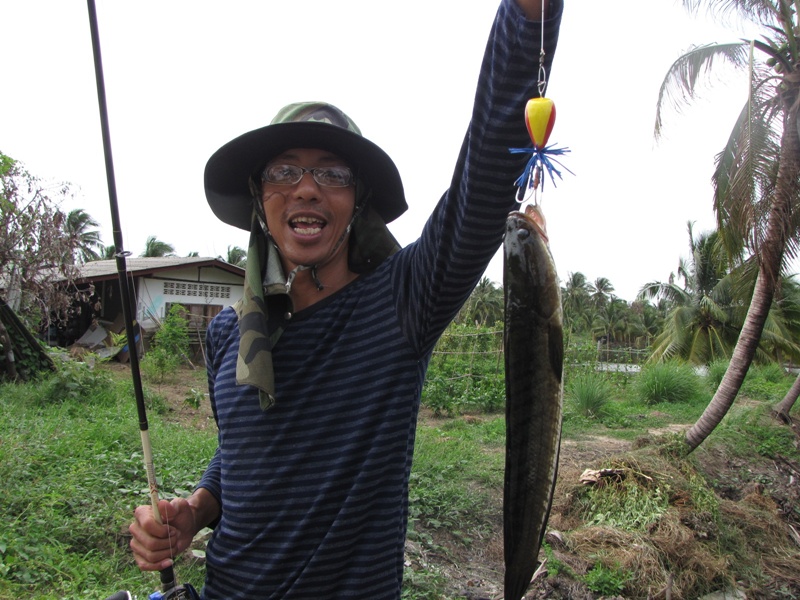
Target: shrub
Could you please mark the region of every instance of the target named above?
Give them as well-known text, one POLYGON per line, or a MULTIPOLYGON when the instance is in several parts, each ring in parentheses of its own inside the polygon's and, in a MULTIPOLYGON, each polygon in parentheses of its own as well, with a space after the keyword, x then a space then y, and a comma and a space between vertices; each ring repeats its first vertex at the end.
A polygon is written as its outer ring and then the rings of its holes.
POLYGON ((56 371, 44 380, 44 387, 47 391, 42 397, 52 401, 62 402, 68 399, 83 401, 90 399, 94 402, 101 398, 108 398, 112 382, 110 377, 105 373, 99 370, 95 370, 89 363, 75 361, 65 355, 60 359, 55 361, 56 371))
POLYGON ((701 384, 698 376, 690 365, 674 361, 670 361, 649 365, 642 370, 636 384, 636 393, 640 400, 646 404, 652 405, 664 402, 672 403, 679 402, 690 402, 698 397, 701 392, 701 384))
POLYGON ((781 400, 791 386, 793 379, 787 375, 782 367, 775 362, 763 365, 751 365, 741 387, 741 393, 753 399, 775 402, 781 400))
POLYGON ((189 350, 189 344, 188 323, 186 317, 187 311, 181 304, 173 304, 161 325, 154 335, 154 346, 174 355, 180 356, 187 355, 189 350))
POLYGON ((756 365, 749 370, 748 374, 752 373, 765 381, 772 383, 780 383, 785 381, 787 377, 786 373, 782 366, 777 363, 772 362, 761 365, 756 365))
POLYGON ((148 351, 142 359, 140 363, 142 373, 145 379, 154 383, 163 383, 172 375, 176 372, 180 364, 181 356, 170 352, 168 349, 161 347, 155 347, 148 351))
POLYGON ((603 376, 596 373, 582 373, 568 383, 566 393, 567 399, 573 403, 578 414, 587 418, 600 419, 609 416, 609 406, 612 396, 612 389, 610 384, 603 376))

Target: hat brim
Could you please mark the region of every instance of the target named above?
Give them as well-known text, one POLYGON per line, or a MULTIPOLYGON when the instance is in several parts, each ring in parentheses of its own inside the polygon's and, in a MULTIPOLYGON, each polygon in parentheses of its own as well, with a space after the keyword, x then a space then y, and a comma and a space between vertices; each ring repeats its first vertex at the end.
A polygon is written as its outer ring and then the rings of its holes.
POLYGON ((225 223, 249 231, 251 223, 252 197, 249 187, 249 179, 257 169, 279 153, 292 148, 318 148, 332 152, 343 158, 356 172, 356 176, 372 190, 371 206, 387 224, 407 210, 402 181, 394 162, 379 146, 357 134, 337 126, 320 122, 291 122, 271 125, 246 133, 225 144, 211 156, 205 167, 204 182, 207 200, 214 214, 225 223))

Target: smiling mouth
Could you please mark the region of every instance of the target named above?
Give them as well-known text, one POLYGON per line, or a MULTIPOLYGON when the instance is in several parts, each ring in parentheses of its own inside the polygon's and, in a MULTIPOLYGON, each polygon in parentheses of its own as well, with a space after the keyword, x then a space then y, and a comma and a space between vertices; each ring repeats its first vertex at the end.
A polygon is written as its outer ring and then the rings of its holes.
POLYGON ((301 235, 314 235, 320 233, 327 223, 319 219, 311 217, 297 217, 290 220, 289 224, 295 232, 301 235))

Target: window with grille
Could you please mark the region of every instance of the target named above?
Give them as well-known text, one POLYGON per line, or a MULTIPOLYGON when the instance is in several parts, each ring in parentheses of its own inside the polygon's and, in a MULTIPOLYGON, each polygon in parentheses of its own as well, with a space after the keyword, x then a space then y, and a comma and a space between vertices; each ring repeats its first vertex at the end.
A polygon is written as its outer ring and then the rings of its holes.
POLYGON ((163 285, 163 292, 165 296, 205 298, 221 298, 226 299, 231 297, 231 286, 227 285, 198 283, 169 281, 165 281, 163 285))

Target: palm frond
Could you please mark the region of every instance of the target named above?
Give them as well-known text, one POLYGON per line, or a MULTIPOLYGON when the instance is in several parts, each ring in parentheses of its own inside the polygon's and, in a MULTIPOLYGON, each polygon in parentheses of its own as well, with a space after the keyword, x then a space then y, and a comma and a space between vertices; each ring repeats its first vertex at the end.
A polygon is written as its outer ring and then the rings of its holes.
POLYGON ((749 63, 749 43, 743 42, 736 42, 723 44, 709 44, 692 48, 677 59, 669 69, 663 81, 658 94, 654 132, 656 139, 660 138, 663 125, 662 113, 664 105, 668 102, 677 110, 696 98, 698 81, 713 68, 714 63, 721 60, 726 62, 737 68, 745 68, 749 63))
POLYGON ((760 25, 778 22, 781 16, 779 8, 775 6, 774 0, 683 0, 683 5, 689 12, 698 13, 704 6, 708 14, 716 20, 723 20, 727 21, 734 18, 740 19, 760 25))
POLYGON ((712 180, 714 188, 714 206, 719 231, 728 254, 736 262, 743 260, 747 252, 756 252, 759 246, 767 215, 767 202, 775 185, 780 148, 781 120, 783 108, 780 102, 776 101, 776 95, 768 90, 771 77, 766 70, 756 68, 753 73, 753 81, 748 100, 739 115, 724 148, 716 157, 716 165, 712 180))
POLYGON ((670 304, 675 305, 685 305, 691 303, 692 296, 675 284, 656 282, 650 282, 642 287, 637 294, 637 298, 641 300, 651 300, 657 297, 664 299, 670 304))

